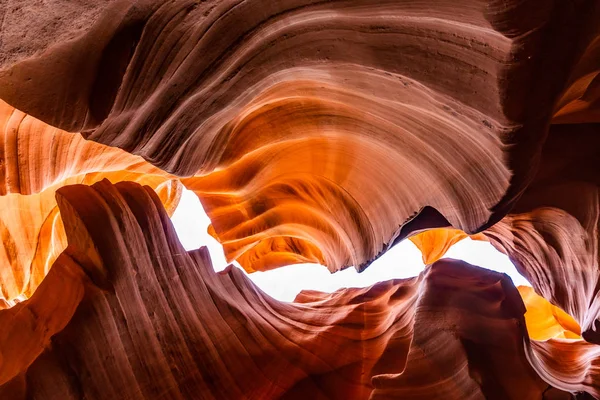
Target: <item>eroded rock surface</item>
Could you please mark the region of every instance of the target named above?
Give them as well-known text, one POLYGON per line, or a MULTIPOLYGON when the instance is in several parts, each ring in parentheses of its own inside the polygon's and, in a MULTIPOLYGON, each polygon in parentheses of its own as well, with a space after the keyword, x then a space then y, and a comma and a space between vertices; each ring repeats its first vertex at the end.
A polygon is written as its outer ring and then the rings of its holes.
POLYGON ((11 301, 19 296, 29 297, 48 273, 53 262, 67 245, 63 225, 55 198, 55 191, 62 186, 81 183, 90 184, 106 178, 114 182, 126 180, 149 185, 156 191, 171 214, 178 203, 181 192, 181 185, 177 179, 137 157, 120 150, 84 140, 79 134, 69 133, 50 126, 0 101, 0 201, 0 229, 2 240, 0 247, 0 304, 2 299, 11 301))
POLYGON ((344 0, 329 2, 303 0, 66 2, 57 0, 24 5, 10 0, 0 4, 0 315, 3 327, 0 338, 0 390, 11 398, 186 398, 295 397, 334 398, 568 398, 569 393, 598 398, 600 203, 600 4, 596 0, 410 1, 344 0), (315 261, 334 271, 353 266, 362 270, 397 242, 412 236, 430 267, 417 278, 332 294, 302 293, 295 304, 278 303, 262 294, 236 269, 215 276, 204 251, 184 252, 166 218, 177 204, 182 184, 197 194, 213 223, 209 232, 223 244, 226 255, 250 272, 315 261), (508 278, 457 262, 438 260, 463 235, 477 235, 507 254, 534 288, 517 291, 508 278))
MULTIPOLYGON (((205 248, 187 252, 181 246, 159 198, 150 188, 127 182, 112 185, 106 180, 90 186, 74 185, 59 190, 57 196, 69 244, 34 297, 10 309, 0 311, 0 319, 14 317, 11 326, 19 335, 11 341, 2 340, 3 354, 8 354, 7 342, 17 350, 45 351, 18 364, 3 364, 1 393, 8 398, 68 399, 73 398, 125 399, 144 398, 307 398, 541 398, 548 387, 528 362, 526 353, 538 351, 528 341, 523 315, 525 310, 519 294, 508 277, 457 261, 438 261, 416 278, 384 282, 366 289, 343 289, 331 294, 303 291, 293 304, 277 302, 262 293, 238 269, 232 268, 218 274, 213 271, 205 248), (65 321, 47 323, 46 318, 56 318, 62 306, 65 321), (60 288, 64 296, 49 296, 45 291, 60 288), (24 317, 30 309, 38 317, 28 322, 24 317), (51 327, 40 337, 39 326, 51 327), (45 299, 45 304, 37 304, 38 297, 45 299)), ((564 350, 548 341, 540 346, 565 358, 564 350)), ((539 364, 551 374, 565 371, 562 366, 539 364)))

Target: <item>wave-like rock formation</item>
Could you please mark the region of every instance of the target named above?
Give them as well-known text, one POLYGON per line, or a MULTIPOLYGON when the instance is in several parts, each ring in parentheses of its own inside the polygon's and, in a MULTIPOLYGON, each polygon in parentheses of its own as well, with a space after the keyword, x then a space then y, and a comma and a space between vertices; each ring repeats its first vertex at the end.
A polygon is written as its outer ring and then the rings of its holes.
MULTIPOLYGON (((294 305, 278 302, 261 293, 239 269, 231 268, 219 274, 213 272, 206 248, 187 253, 181 246, 157 195, 149 188, 126 182, 114 185, 104 180, 91 186, 77 185, 59 189, 57 196, 69 244, 33 297, 0 314, 11 330, 2 337, 3 353, 11 356, 0 371, 5 398, 75 399, 82 398, 296 398, 496 398, 500 399, 543 398, 549 387, 534 370, 540 367, 556 386, 574 384, 561 382, 556 370, 560 368, 543 358, 549 352, 556 353, 552 359, 571 356, 558 342, 544 342, 539 349, 529 343, 525 327, 523 302, 508 277, 457 261, 438 261, 416 278, 385 282, 366 289, 344 289, 331 294, 302 292, 294 305), (530 364, 526 357, 536 357, 536 363, 530 364), (40 325, 48 328, 40 333, 40 325)), ((586 388, 587 364, 573 367, 581 376, 580 388, 586 388)))
MULTIPOLYGON (((556 24, 565 31, 578 21, 554 21, 550 3, 525 22, 516 15, 529 12, 533 4, 444 4, 425 8, 411 2, 341 1, 335 4, 298 0, 277 2, 116 2, 87 32, 71 42, 56 44, 40 54, 10 66, 0 76, 0 96, 16 107, 64 129, 84 132, 87 138, 138 154, 177 176, 220 171, 185 184, 198 193, 229 256, 251 271, 295 262, 320 261, 334 271, 347 265, 366 265, 401 235, 400 228, 426 205, 436 210, 435 218, 423 217, 425 226, 447 224, 474 233, 514 200, 536 159, 538 141, 519 141, 520 136, 543 136, 550 104, 526 113, 525 106, 552 91, 558 83, 536 85, 534 62, 553 65, 558 54, 541 52, 549 39, 537 32, 546 24, 556 24), (505 149, 534 153, 520 165, 505 149)), ((553 72, 561 73, 562 60, 553 72)))
POLYGON ((0 229, 2 240, 0 244, 0 263, 3 267, 0 274, 0 310, 8 301, 23 295, 29 297, 47 274, 53 262, 66 246, 63 224, 55 199, 55 191, 62 186, 81 183, 90 184, 106 178, 114 182, 126 180, 148 185, 155 189, 169 212, 173 212, 181 194, 181 183, 164 172, 141 159, 115 148, 107 147, 84 139, 78 134, 69 133, 50 126, 0 101, 0 154, 3 161, 0 165, 0 229))
POLYGON ((0 320, 0 379, 2 398, 475 398, 568 398, 569 393, 599 398, 598 357, 600 333, 600 3, 596 0, 332 1, 302 0, 127 0, 84 2, 51 1, 38 3, 6 2, 0 5, 0 320), (275 302, 252 286, 238 269, 215 276, 205 251, 184 252, 166 217, 177 205, 182 185, 196 192, 212 222, 209 232, 223 244, 227 258, 250 272, 315 261, 334 271, 353 266, 361 271, 399 241, 412 237, 430 266, 418 278, 328 294, 302 293, 293 304, 275 302), (468 235, 487 240, 509 256, 534 289, 517 288, 506 277, 458 262, 438 260, 452 243, 468 235))

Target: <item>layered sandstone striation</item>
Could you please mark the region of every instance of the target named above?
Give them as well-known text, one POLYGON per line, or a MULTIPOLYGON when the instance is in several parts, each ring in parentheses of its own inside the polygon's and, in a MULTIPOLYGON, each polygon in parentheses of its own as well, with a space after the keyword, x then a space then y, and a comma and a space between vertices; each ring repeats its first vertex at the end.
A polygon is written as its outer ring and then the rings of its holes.
POLYGON ((128 180, 151 186, 158 194, 170 213, 174 211, 181 193, 181 183, 172 176, 144 161, 141 157, 133 156, 119 149, 105 146, 83 139, 80 134, 66 132, 51 126, 0 101, 0 194, 0 228, 2 240, 0 244, 0 265, 4 265, 0 272, 0 308, 4 308, 2 302, 10 301, 21 296, 29 297, 48 273, 52 264, 67 245, 63 224, 55 199, 55 191, 62 186, 81 183, 90 184, 106 178, 114 182, 128 180))
POLYGON ((600 398, 597 373, 600 338, 600 79, 600 4, 596 0, 382 1, 367 0, 195 1, 130 0, 66 2, 57 0, 25 5, 10 1, 0 4, 0 316, 0 393, 7 398, 458 398, 568 398, 569 393, 600 398), (410 237, 422 251, 427 270, 417 278, 328 294, 303 292, 293 304, 280 303, 259 292, 237 269, 214 275, 205 251, 184 252, 167 218, 177 205, 182 185, 196 192, 212 222, 210 233, 222 243, 227 257, 250 272, 315 261, 334 271, 353 266, 361 271, 397 242, 410 237), (515 288, 507 277, 456 261, 440 260, 451 244, 469 235, 489 242, 509 257, 534 288, 515 288))
POLYGON ((32 298, 0 313, 0 318, 9 318, 15 337, 0 341, 11 362, 2 364, 0 393, 9 398, 69 399, 74 398, 223 398, 470 398, 542 398, 550 387, 536 374, 536 367, 552 378, 552 385, 589 389, 587 364, 574 367, 580 382, 561 382, 563 369, 551 362, 557 357, 570 358, 571 347, 561 348, 562 342, 547 341, 537 347, 528 341, 522 300, 508 277, 457 261, 437 261, 418 277, 382 283, 366 289, 343 289, 331 294, 303 291, 292 305, 272 300, 256 288, 242 272, 232 267, 218 274, 213 271, 205 248, 187 253, 180 244, 158 196, 150 188, 127 182, 113 185, 105 180, 90 186, 76 185, 59 189, 57 197, 69 244, 32 298), (51 290, 61 290, 63 296, 49 296, 51 290), (528 362, 528 356, 541 359, 533 365, 528 362), (548 351, 556 354, 549 360, 543 359, 548 351), (50 331, 40 332, 39 326, 45 326, 50 331))

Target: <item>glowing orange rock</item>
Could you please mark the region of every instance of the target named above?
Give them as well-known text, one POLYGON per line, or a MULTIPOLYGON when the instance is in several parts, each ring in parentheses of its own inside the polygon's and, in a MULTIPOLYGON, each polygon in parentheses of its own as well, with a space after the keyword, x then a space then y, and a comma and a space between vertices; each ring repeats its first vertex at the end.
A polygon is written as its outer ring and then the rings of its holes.
POLYGON ((66 132, 50 126, 0 101, 0 226, 1 237, 0 252, 0 297, 10 301, 21 295, 30 297, 48 272, 53 262, 66 246, 66 237, 55 199, 55 191, 62 186, 78 183, 90 184, 106 178, 114 182, 129 180, 152 186, 157 192, 169 212, 173 212, 179 200, 181 185, 179 181, 136 156, 83 139, 79 134, 66 132))
POLYGON ((426 231, 410 237, 409 238, 419 249, 422 254, 424 264, 428 265, 442 258, 449 248, 458 242, 468 237, 474 240, 480 240, 487 241, 487 238, 483 234, 469 235, 460 230, 448 228, 439 228, 426 231))
POLYGON ((581 339, 581 330, 577 322, 569 315, 559 308, 551 304, 545 299, 534 292, 533 288, 526 286, 519 286, 518 289, 527 310, 525 314, 525 319, 529 335, 532 339, 542 341, 554 338, 581 339))
POLYGON ((454 260, 443 260, 429 267, 420 277, 380 283, 370 288, 340 290, 332 294, 301 292, 295 304, 281 303, 263 294, 238 270, 231 267, 218 275, 213 271, 205 248, 188 252, 182 248, 158 197, 150 188, 127 182, 114 185, 104 180, 91 186, 76 185, 58 189, 58 202, 70 244, 33 297, 11 309, 0 311, 0 320, 34 309, 41 317, 33 320, 15 319, 12 330, 24 332, 24 338, 0 336, 3 354, 41 354, 36 358, 12 355, 13 363, 1 365, 0 395, 7 399, 156 398, 157 393, 173 399, 194 397, 236 399, 243 397, 268 398, 398 398, 421 399, 501 396, 506 399, 539 398, 548 387, 525 358, 526 345, 522 301, 508 277, 454 260), (39 298, 59 289, 68 295, 56 305, 37 304, 39 298), (52 346, 47 348, 47 338, 39 333, 52 334, 70 318, 69 323, 52 337, 52 346))
MULTIPOLYGON (((11 327, 0 337, 3 354, 1 398, 149 398, 161 395, 171 398, 307 397, 374 398, 538 398, 584 392, 600 398, 598 381, 600 332, 600 197, 599 72, 600 3, 593 0, 544 2, 531 0, 430 2, 356 0, 332 2, 304 0, 142 1, 36 3, 26 7, 9 1, 0 32, 0 97, 11 105, 0 104, 0 182, 0 308, 33 292, 50 268, 67 253, 85 270, 84 297, 71 318, 80 282, 74 277, 66 304, 36 297, 0 313, 11 327), (417 279, 334 294, 304 294, 309 304, 282 304, 266 298, 233 269, 216 278, 202 251, 186 253, 176 241, 161 204, 175 205, 180 178, 199 196, 213 223, 212 234, 224 245, 228 257, 252 272, 305 261, 324 263, 332 272, 352 265, 361 270, 399 241, 428 229, 447 227, 484 235, 507 254, 540 295, 572 317, 576 324, 529 293, 530 317, 509 280, 460 263, 439 260, 417 279), (103 178, 149 183, 142 192, 135 184, 72 186, 97 182, 103 178), (60 216, 54 199, 57 189, 65 195, 60 216), (550 339, 536 342, 525 335, 526 318, 534 337, 550 339), (562 339, 576 333, 579 324, 583 340, 562 339)), ((441 254, 452 235, 425 241, 428 261, 441 254)), ((39 294, 56 295, 64 272, 59 268, 39 294)))
POLYGON ((63 254, 57 258, 50 271, 31 298, 14 306, 10 309, 0 310, 0 323, 4 328, 0 333, 0 383, 7 382, 28 368, 31 363, 47 348, 51 346, 51 337, 64 329, 71 319, 84 295, 84 282, 87 278, 82 268, 70 256, 63 254))

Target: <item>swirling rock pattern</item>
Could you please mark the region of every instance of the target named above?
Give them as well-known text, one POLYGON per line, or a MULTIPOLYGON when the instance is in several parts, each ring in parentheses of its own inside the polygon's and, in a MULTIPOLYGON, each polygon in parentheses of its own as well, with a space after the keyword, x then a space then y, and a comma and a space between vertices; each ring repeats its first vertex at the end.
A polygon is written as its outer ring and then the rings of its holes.
POLYGON ((543 153, 542 165, 534 181, 517 204, 513 212, 485 233, 497 247, 509 254, 518 269, 532 284, 536 292, 574 317, 581 326, 584 338, 595 343, 600 343, 598 332, 600 328, 598 294, 599 254, 598 236, 600 225, 600 182, 598 178, 600 149, 597 126, 584 125, 562 125, 552 126, 543 153))
MULTIPOLYGON (((549 4, 526 23, 512 15, 529 11, 534 2, 515 3, 515 7, 480 2, 449 4, 443 2, 429 9, 412 2, 341 1, 333 4, 296 0, 266 4, 261 1, 229 2, 117 2, 86 32, 68 44, 59 44, 34 58, 7 67, 0 77, 0 96, 19 108, 65 130, 84 131, 88 138, 132 152, 179 176, 220 170, 217 174, 185 183, 198 193, 230 258, 238 258, 249 271, 294 262, 322 260, 332 271, 349 265, 366 266, 400 236, 401 227, 428 205, 455 227, 470 233, 477 231, 515 199, 536 160, 537 142, 519 138, 541 136, 552 104, 527 112, 525 105, 558 88, 560 80, 542 87, 526 80, 535 70, 534 60, 552 65, 554 56, 537 51, 549 39, 538 33, 542 26, 558 24, 565 30, 576 21, 551 19, 558 11, 549 4), (505 150, 509 145, 513 152, 531 151, 534 155, 521 166, 505 150), (402 165, 403 173, 390 180, 387 174, 402 165), (299 210, 302 221, 293 220, 289 210, 299 210), (282 255, 279 260, 271 254, 273 249, 282 255)), ((552 72, 565 74, 562 58, 552 72)), ((424 221, 435 227, 440 221, 424 221)))
POLYGON ((502 218, 532 179, 540 157, 545 130, 558 101, 564 116, 581 91, 594 69, 597 5, 594 1, 544 3, 539 11, 539 1, 440 3, 425 6, 419 2, 341 1, 332 3, 294 0, 265 5, 262 1, 193 2, 115 2, 89 27, 68 43, 39 46, 46 50, 24 60, 12 54, 0 75, 0 97, 55 126, 72 131, 83 131, 88 138, 132 152, 177 175, 203 174, 218 169, 217 173, 183 182, 198 194, 213 222, 213 230, 231 260, 236 259, 249 271, 271 268, 295 262, 319 261, 334 271, 352 264, 363 269, 389 246, 413 232, 409 222, 429 228, 450 225, 471 234, 502 218), (436 210, 435 218, 423 214, 424 206, 436 210), (535 18, 522 19, 535 7, 535 18), (387 177, 401 165, 403 172, 387 177))
POLYGON ((79 183, 89 184, 107 178, 114 182, 126 180, 139 182, 153 187, 171 214, 174 210, 181 194, 181 183, 142 159, 115 148, 110 148, 84 139, 78 134, 69 133, 50 126, 0 101, 0 194, 0 229, 2 240, 0 244, 0 264, 6 266, 0 269, 0 299, 10 301, 22 295, 29 297, 47 274, 54 261, 66 246, 63 224, 55 200, 55 191, 61 186, 79 183))
MULTIPOLYGON (((218 398, 436 398, 542 398, 548 387, 527 361, 525 351, 534 351, 527 339, 520 296, 508 277, 457 261, 439 261, 416 278, 381 283, 366 289, 344 289, 331 294, 303 291, 294 304, 280 303, 261 293, 238 269, 231 268, 217 275, 212 269, 206 248, 185 253, 156 194, 149 188, 126 182, 111 185, 107 180, 90 186, 76 185, 58 190, 58 200, 69 244, 34 297, 8 310, 0 311, 0 318, 14 317, 13 329, 22 334, 10 343, 40 352, 52 333, 51 346, 34 361, 30 358, 17 365, 3 363, 1 392, 10 398, 124 398, 218 398), (62 306, 69 311, 59 314, 70 320, 62 331, 64 321, 46 322, 45 318, 57 318, 56 310, 62 306), (34 321, 23 320, 24 311, 35 309, 38 316, 34 321), (65 289, 64 296, 48 297, 44 290, 65 289), (52 300, 56 303, 37 304, 38 297, 52 300), (50 332, 40 333, 36 326, 50 326, 50 332)), ((563 349, 551 346, 547 348, 562 355, 563 349)))
POLYGON ((600 398, 597 357, 600 340, 600 164, 599 107, 600 3, 595 0, 335 1, 296 0, 266 1, 125 0, 69 3, 56 0, 23 6, 9 2, 0 12, 0 275, 2 332, 0 336, 0 391, 6 398, 194 398, 305 398, 568 398, 569 393, 600 398), (302 262, 319 262, 333 271, 352 266, 362 270, 397 242, 412 236, 430 267, 417 278, 332 294, 302 293, 294 304, 279 303, 258 292, 237 269, 215 276, 204 251, 184 252, 166 218, 176 205, 182 184, 197 193, 212 222, 209 232, 223 244, 227 256, 251 272, 302 262), (457 262, 439 260, 452 242, 476 233, 507 254, 534 288, 517 291, 505 277, 457 262))

